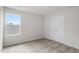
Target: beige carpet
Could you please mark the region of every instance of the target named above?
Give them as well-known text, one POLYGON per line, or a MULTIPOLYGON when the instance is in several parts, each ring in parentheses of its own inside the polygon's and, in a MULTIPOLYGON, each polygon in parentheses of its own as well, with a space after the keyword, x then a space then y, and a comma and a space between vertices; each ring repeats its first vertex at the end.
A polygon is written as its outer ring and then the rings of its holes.
POLYGON ((4 48, 2 52, 5 53, 78 53, 79 51, 79 50, 65 45, 54 41, 53 40, 43 39, 38 39, 40 40, 36 40, 28 42, 21 44, 13 46, 11 46, 4 48))

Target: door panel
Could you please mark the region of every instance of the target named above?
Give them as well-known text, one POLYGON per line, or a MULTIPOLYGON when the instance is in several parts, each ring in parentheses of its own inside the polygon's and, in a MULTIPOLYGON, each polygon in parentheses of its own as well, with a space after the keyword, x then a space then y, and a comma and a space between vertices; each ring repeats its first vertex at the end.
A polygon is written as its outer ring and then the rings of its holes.
POLYGON ((53 23, 54 26, 53 30, 54 36, 53 36, 56 41, 62 42, 66 41, 64 39, 64 16, 57 16, 55 17, 54 18, 54 23, 53 21, 54 25, 53 23))

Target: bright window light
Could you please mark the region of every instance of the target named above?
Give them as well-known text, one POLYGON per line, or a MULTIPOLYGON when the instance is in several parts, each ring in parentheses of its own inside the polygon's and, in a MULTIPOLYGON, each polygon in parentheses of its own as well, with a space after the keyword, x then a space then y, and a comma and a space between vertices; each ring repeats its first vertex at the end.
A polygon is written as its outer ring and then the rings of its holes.
POLYGON ((21 16, 13 13, 7 13, 6 11, 5 16, 5 32, 6 36, 10 36, 17 35, 21 34, 21 16))

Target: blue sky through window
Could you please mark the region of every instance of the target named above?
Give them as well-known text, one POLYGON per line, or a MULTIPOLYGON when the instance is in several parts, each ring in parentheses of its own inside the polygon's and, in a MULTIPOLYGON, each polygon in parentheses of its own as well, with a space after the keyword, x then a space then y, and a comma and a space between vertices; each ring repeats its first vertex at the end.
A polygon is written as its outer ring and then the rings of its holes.
POLYGON ((7 24, 11 23, 15 25, 20 25, 21 23, 21 16, 15 14, 9 13, 5 13, 5 19, 6 23, 9 23, 7 24))

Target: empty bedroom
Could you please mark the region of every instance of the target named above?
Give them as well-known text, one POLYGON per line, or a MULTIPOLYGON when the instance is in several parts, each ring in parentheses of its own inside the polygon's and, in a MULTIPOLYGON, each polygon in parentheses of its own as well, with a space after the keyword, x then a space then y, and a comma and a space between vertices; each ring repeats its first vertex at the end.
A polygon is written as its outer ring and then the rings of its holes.
POLYGON ((0 52, 3 53, 79 53, 79 25, 78 27, 79 23, 79 7, 77 6, 0 6, 0 52))

